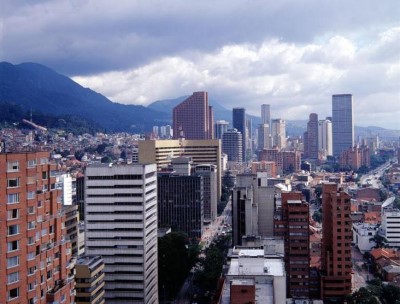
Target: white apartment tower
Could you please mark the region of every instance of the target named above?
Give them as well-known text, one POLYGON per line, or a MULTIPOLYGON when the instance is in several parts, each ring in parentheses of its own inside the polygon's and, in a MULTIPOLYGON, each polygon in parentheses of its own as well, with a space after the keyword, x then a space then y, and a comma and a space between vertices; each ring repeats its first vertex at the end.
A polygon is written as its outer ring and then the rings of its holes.
POLYGON ((329 155, 332 156, 333 154, 332 133, 332 124, 330 120, 319 120, 318 125, 318 149, 324 156, 325 157, 329 155))
POLYGON ((103 256, 105 266, 105 298, 107 304, 128 303, 158 303, 157 240, 157 177, 155 164, 143 165, 136 164, 122 165, 95 164, 87 166, 85 177, 85 232, 86 254, 103 256))
POLYGON ((275 146, 279 148, 285 148, 286 146, 286 124, 285 120, 281 119, 273 119, 271 125, 271 133, 273 142, 273 146, 275 146))

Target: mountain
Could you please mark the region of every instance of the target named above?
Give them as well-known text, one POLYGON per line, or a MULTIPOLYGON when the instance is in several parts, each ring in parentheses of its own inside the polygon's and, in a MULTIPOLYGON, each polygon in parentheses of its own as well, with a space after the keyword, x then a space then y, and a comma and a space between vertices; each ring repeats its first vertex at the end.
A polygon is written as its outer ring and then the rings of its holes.
POLYGON ((54 71, 42 65, 34 63, 23 63, 18 65, 14 65, 6 62, 0 62, 0 103, 7 103, 19 105, 26 111, 32 110, 39 111, 46 114, 59 115, 77 115, 93 121, 108 131, 118 131, 141 132, 151 130, 152 125, 157 125, 170 123, 170 115, 146 107, 135 105, 124 105, 112 102, 104 96, 87 88, 81 86, 69 78, 54 71))

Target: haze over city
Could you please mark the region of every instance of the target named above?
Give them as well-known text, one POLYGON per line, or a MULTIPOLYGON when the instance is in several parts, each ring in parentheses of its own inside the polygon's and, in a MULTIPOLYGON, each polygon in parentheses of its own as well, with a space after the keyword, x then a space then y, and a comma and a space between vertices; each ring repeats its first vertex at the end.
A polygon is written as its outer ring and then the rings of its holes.
POLYGON ((228 109, 244 106, 250 114, 258 115, 261 103, 271 104, 272 117, 306 120, 310 112, 316 112, 322 117, 331 115, 331 95, 341 93, 354 94, 355 125, 366 126, 374 125, 392 129, 400 129, 398 118, 400 114, 399 90, 400 70, 399 56, 400 52, 400 3, 394 0, 390 1, 209 1, 120 1, 116 3, 107 1, 3 1, 1 10, 2 26, 0 59, 14 63, 33 62, 44 64, 119 103, 146 105, 156 100, 188 95, 195 91, 208 91, 211 98, 228 109))

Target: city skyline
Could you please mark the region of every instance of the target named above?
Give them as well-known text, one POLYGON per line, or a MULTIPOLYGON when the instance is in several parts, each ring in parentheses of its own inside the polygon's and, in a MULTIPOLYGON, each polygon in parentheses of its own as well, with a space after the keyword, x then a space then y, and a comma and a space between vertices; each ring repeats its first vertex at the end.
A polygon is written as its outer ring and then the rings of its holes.
POLYGON ((271 104, 271 115, 289 120, 306 119, 312 111, 322 117, 330 116, 330 95, 353 93, 355 121, 360 126, 376 125, 390 129, 400 129, 397 118, 400 114, 398 88, 399 70, 400 23, 398 19, 400 4, 396 1, 377 2, 370 0, 361 5, 356 1, 336 1, 332 4, 309 0, 306 5, 300 2, 229 1, 193 3, 175 0, 166 5, 158 1, 125 1, 117 5, 104 1, 36 1, 21 1, 4 2, 1 13, 2 25, 0 59, 14 63, 33 62, 44 64, 119 103, 147 105, 153 101, 188 95, 195 91, 207 91, 212 98, 228 109, 245 106, 248 114, 257 115, 261 104, 271 104))

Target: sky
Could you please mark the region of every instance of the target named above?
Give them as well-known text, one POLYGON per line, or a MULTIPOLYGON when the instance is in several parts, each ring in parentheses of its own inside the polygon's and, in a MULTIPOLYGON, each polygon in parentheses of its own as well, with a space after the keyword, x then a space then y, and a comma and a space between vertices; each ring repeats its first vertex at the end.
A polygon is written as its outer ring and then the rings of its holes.
POLYGON ((355 122, 358 126, 376 126, 400 130, 400 0, 241 0, 158 0, 121 0, 117 1, 97 0, 65 0, 49 1, 27 0, 1 0, 0 5, 0 60, 13 63, 32 62, 43 64, 102 94, 117 103, 147 105, 154 101, 188 95, 195 91, 209 91, 209 97, 228 109, 243 107, 251 114, 260 116, 261 104, 270 104, 272 118, 307 120, 310 113, 318 113, 320 120, 331 115, 331 94, 353 94, 355 122))

